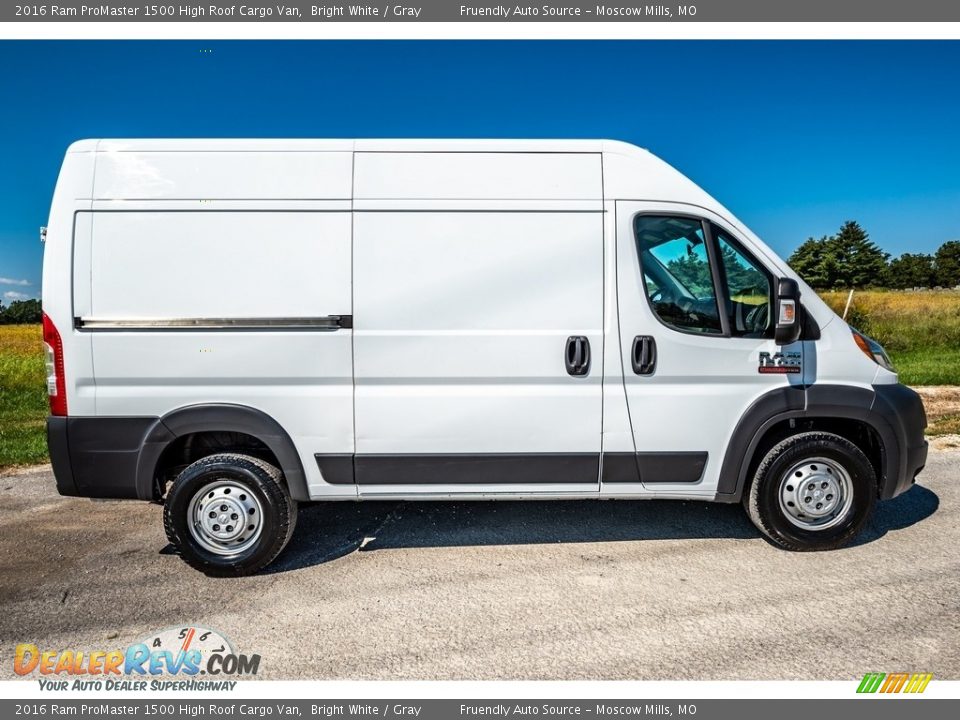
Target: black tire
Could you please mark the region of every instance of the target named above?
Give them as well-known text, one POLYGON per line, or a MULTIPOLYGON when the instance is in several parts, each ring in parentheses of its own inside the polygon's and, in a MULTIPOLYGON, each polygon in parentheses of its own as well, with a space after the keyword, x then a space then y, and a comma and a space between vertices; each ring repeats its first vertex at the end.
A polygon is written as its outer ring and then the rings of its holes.
MULTIPOLYGON (((255 457, 231 453, 223 453, 202 458, 184 469, 177 478, 166 498, 164 509, 164 526, 168 540, 176 547, 185 562, 208 575, 218 577, 241 576, 255 573, 273 561, 289 542, 296 524, 297 504, 291 499, 280 471, 272 465, 255 457), (226 481, 240 486, 250 493, 249 500, 245 494, 235 495, 251 505, 259 505, 250 514, 255 516, 260 509, 259 536, 240 551, 230 554, 229 548, 221 549, 220 553, 211 551, 195 536, 200 531, 191 531, 191 502, 199 492, 217 481, 226 481)), ((197 498, 201 508, 204 499, 197 498)), ((242 543, 242 535, 236 542, 242 543)))
MULTIPOLYGON (((791 551, 813 551, 834 549, 846 545, 860 532, 868 520, 876 504, 877 492, 876 474, 869 460, 857 446, 843 437, 828 432, 805 432, 787 438, 770 449, 758 466, 750 487, 743 500, 748 515, 757 528, 776 545, 791 551), (790 480, 811 468, 817 469, 816 458, 822 458, 847 474, 853 498, 842 507, 838 506, 834 517, 824 521, 824 528, 801 527, 791 520, 785 505, 791 503, 788 491, 794 491, 790 480)), ((803 515, 804 508, 792 503, 793 512, 803 515)), ((807 516, 795 520, 800 523, 812 522, 814 518, 807 516)), ((827 475, 821 475, 821 479, 832 480, 827 475)), ((797 492, 806 495, 799 486, 797 492)))

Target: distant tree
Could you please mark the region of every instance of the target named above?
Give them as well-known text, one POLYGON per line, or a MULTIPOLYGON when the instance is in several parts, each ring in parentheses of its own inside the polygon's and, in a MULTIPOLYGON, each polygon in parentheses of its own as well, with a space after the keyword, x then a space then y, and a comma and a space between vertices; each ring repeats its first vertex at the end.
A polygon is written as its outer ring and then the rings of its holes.
POLYGON ((819 239, 810 238, 795 251, 787 262, 812 286, 819 289, 859 288, 883 285, 887 278, 887 260, 889 255, 878 248, 859 224, 854 221, 846 221, 836 235, 819 239))
POLYGON ((882 251, 872 242, 864 229, 856 221, 847 221, 842 225, 838 234, 830 241, 839 269, 838 282, 833 286, 847 288, 859 288, 882 285, 885 279, 889 254, 882 251))
POLYGON ((797 248, 788 260, 788 264, 809 284, 813 287, 822 289, 833 287, 836 280, 837 270, 835 258, 832 257, 833 249, 831 245, 832 238, 825 236, 819 239, 811 237, 797 248))
POLYGON ((936 285, 936 276, 933 256, 925 254, 915 254, 905 253, 890 263, 886 285, 891 288, 899 289, 928 288, 936 285))
POLYGON ((960 240, 947 241, 937 250, 934 260, 936 285, 950 288, 960 286, 960 240))
POLYGON ((40 323, 42 318, 41 304, 39 300, 35 299, 14 301, 4 309, 0 304, 0 324, 17 324, 40 323))

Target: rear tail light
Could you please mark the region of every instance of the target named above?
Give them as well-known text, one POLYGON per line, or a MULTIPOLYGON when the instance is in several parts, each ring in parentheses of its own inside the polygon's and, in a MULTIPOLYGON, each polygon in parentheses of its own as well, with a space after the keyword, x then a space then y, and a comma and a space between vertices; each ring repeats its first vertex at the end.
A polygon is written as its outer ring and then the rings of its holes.
POLYGON ((46 354, 46 380, 51 415, 58 416, 67 416, 67 406, 63 352, 63 347, 60 335, 50 318, 44 313, 42 317, 43 329, 43 338, 46 354))

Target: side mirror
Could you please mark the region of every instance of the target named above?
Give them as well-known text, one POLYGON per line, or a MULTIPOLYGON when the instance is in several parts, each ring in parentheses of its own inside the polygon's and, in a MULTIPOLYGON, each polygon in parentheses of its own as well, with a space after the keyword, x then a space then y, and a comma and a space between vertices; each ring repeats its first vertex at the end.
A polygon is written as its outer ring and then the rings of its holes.
POLYGON ((800 293, 798 284, 795 280, 787 278, 779 278, 775 306, 775 315, 776 321, 774 338, 777 345, 787 345, 797 341, 800 336, 802 327, 799 316, 800 310, 800 293))

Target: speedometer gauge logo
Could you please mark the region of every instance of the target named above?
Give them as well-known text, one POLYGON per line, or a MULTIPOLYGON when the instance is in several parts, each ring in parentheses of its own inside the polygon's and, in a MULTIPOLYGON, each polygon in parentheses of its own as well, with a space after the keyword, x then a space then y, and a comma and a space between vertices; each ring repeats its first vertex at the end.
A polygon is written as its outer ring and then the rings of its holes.
POLYGON ((142 641, 152 651, 168 651, 174 656, 186 657, 189 652, 196 661, 196 665, 201 668, 200 673, 205 674, 212 655, 227 656, 236 655, 233 645, 227 637, 216 630, 197 625, 190 626, 172 626, 146 636, 142 641))

